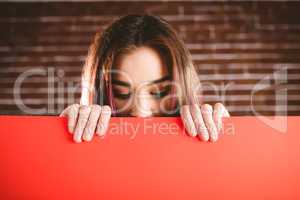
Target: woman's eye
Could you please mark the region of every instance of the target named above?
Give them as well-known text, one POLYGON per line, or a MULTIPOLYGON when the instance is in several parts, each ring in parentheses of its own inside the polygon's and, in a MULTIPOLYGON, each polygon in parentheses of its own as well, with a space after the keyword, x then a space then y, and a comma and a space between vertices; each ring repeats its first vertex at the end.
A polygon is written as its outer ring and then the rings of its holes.
POLYGON ((117 98, 122 99, 126 99, 130 98, 130 94, 131 96, 130 92, 128 93, 124 93, 120 92, 117 90, 113 90, 114 97, 117 98))
POLYGON ((166 86, 165 88, 157 92, 150 92, 150 94, 154 96, 156 98, 161 98, 167 95, 169 92, 171 88, 170 86, 166 86))
POLYGON ((129 99, 130 98, 130 94, 124 94, 114 93, 114 97, 116 98, 123 99, 129 99))

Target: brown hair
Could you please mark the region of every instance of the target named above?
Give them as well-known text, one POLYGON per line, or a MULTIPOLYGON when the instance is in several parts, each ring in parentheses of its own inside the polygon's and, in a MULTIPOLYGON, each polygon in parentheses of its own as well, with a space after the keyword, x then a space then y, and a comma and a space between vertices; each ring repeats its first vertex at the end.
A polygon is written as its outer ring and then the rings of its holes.
POLYGON ((114 110, 113 95, 111 85, 111 76, 112 66, 119 56, 135 48, 143 46, 147 46, 156 50, 166 62, 169 72, 173 75, 173 80, 181 86, 179 91, 173 86, 171 93, 174 94, 173 106, 175 106, 177 100, 179 105, 198 103, 202 99, 197 99, 197 95, 202 95, 201 89, 196 95, 195 89, 200 86, 200 81, 197 74, 190 55, 183 42, 174 29, 162 18, 156 16, 145 14, 147 15, 128 15, 120 18, 113 23, 101 33, 97 32, 92 43, 89 48, 88 54, 86 58, 82 73, 82 91, 80 104, 85 105, 97 104, 102 105, 110 105, 114 114, 114 110))

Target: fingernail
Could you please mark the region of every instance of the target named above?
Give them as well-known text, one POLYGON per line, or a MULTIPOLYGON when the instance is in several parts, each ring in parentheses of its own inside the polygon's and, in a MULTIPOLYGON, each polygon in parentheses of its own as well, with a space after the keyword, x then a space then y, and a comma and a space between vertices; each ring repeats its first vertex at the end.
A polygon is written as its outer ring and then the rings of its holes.
POLYGON ((91 141, 91 135, 86 135, 84 139, 86 140, 84 141, 91 141))
POLYGON ((197 132, 195 128, 192 128, 191 133, 194 138, 197 134, 197 132))
POLYGON ((79 137, 75 137, 74 140, 76 143, 80 143, 81 142, 81 138, 79 137))
POLYGON ((217 140, 218 139, 216 134, 212 134, 211 136, 211 140, 212 142, 216 142, 217 140))
POLYGON ((73 133, 74 128, 73 127, 69 127, 68 130, 70 133, 73 133))
POLYGON ((222 128, 222 122, 219 122, 218 125, 218 131, 220 132, 222 128))
POLYGON ((103 128, 99 128, 98 133, 99 136, 103 136, 104 134, 103 128))
POLYGON ((75 139, 76 144, 77 143, 81 143, 81 139, 75 139))
POLYGON ((208 141, 209 139, 209 138, 208 134, 203 134, 205 135, 202 135, 204 141, 208 141))
POLYGON ((100 125, 98 132, 99 137, 100 136, 104 136, 106 132, 106 126, 104 125, 100 125))

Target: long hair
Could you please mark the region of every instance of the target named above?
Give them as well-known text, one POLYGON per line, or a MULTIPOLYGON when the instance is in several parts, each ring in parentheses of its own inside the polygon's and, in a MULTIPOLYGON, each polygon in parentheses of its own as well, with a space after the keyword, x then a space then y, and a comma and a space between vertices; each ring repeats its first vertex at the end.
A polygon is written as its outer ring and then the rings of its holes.
POLYGON ((115 106, 114 104, 111 80, 111 73, 113 70, 113 66, 119 56, 136 48, 144 46, 150 47, 156 50, 165 61, 169 71, 172 75, 172 80, 180 86, 180 89, 172 87, 171 93, 174 98, 172 100, 172 107, 187 104, 199 103, 201 101, 202 91, 195 91, 200 85, 200 81, 192 61, 190 53, 185 46, 183 41, 177 34, 175 30, 164 19, 152 15, 146 14, 144 15, 128 15, 120 18, 114 22, 102 32, 98 31, 95 35, 89 49, 82 72, 82 90, 80 104, 85 105, 97 104, 102 105, 109 105, 112 109, 112 115, 115 116, 115 106))

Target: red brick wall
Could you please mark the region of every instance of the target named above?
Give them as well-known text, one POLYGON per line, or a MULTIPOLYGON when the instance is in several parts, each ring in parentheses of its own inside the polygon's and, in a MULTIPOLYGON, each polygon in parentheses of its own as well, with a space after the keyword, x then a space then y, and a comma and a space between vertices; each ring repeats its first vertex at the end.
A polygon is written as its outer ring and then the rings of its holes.
POLYGON ((300 115, 300 2, 272 2, 268 3, 222 2, 203 3, 195 2, 149 2, 145 3, 135 2, 95 2, 91 3, 75 2, 64 3, 60 2, 44 3, 32 3, 0 3, 0 114, 33 114, 54 115, 60 113, 62 109, 68 105, 79 101, 80 91, 78 87, 80 82, 80 74, 88 46, 95 32, 102 29, 119 16, 134 13, 149 13, 161 16, 170 22, 185 40, 187 46, 190 50, 204 87, 205 101, 209 103, 222 102, 226 105, 232 115, 252 115, 256 112, 266 115, 281 114, 300 115), (17 100, 17 91, 13 89, 17 81, 25 74, 27 78, 22 82, 21 95, 23 106, 17 100), (68 98, 67 91, 74 89, 76 99, 68 98), (45 108, 44 110, 27 112, 24 106, 32 108, 45 108), (50 73, 54 73, 54 79, 49 78, 50 73), (254 90, 256 95, 251 95, 254 90))

